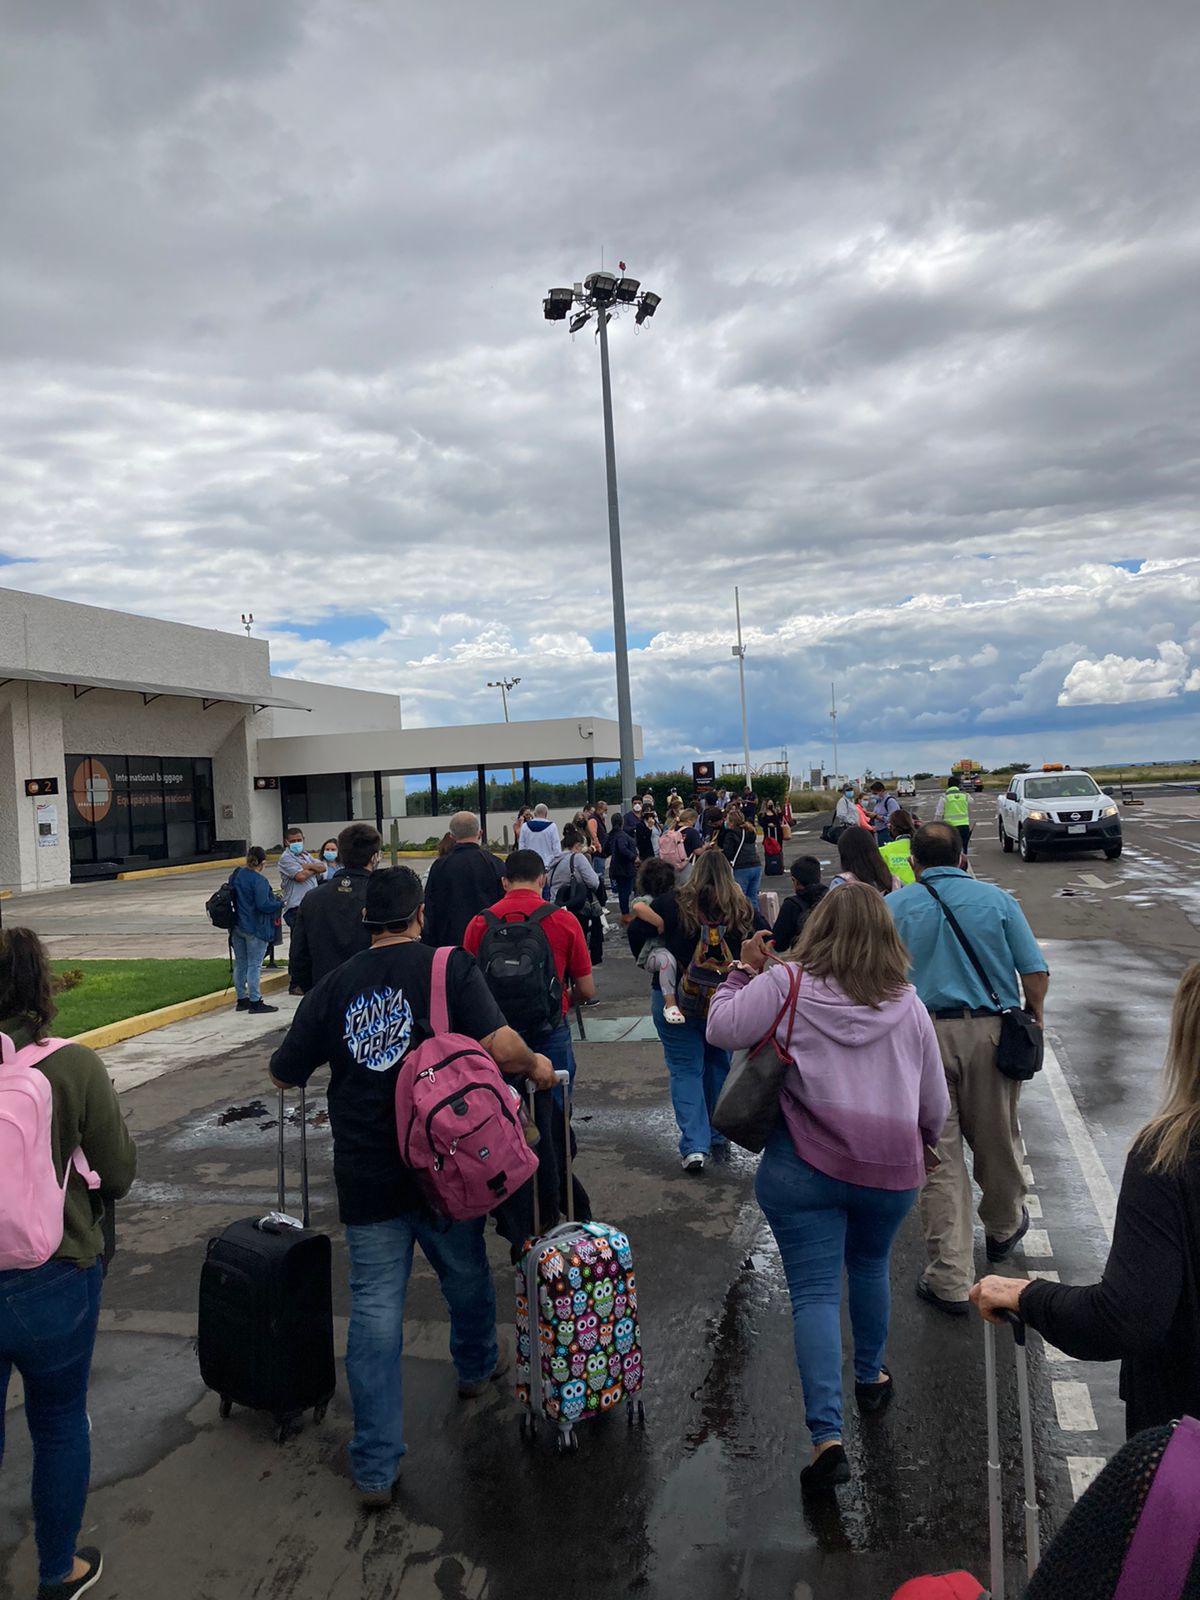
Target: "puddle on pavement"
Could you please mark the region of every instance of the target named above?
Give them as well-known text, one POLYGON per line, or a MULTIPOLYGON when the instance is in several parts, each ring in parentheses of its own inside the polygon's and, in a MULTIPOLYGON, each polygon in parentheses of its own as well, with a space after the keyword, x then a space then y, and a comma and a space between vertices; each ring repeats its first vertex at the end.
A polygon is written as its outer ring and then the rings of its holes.
POLYGON ((260 1100, 255 1100, 243 1105, 229 1107, 217 1117, 217 1126, 226 1126, 232 1123, 253 1119, 265 1118, 268 1114, 267 1106, 260 1100))

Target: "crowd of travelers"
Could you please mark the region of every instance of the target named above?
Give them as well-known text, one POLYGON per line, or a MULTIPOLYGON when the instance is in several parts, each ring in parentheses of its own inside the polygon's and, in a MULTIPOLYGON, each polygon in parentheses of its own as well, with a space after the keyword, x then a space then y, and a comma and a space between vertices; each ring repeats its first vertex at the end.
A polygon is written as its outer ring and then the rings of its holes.
MULTIPOLYGON (((359 821, 310 854, 300 829, 288 831, 276 896, 256 847, 231 881, 238 919, 231 933, 239 1009, 263 1009, 259 976, 276 912, 289 932, 289 985, 302 999, 269 1064, 274 1084, 296 1089, 327 1067, 335 1185, 350 1263, 351 1307, 346 1366, 355 1420, 349 1460, 363 1505, 388 1505, 406 1447, 401 1370, 404 1304, 417 1245, 434 1268, 448 1309, 450 1350, 462 1398, 478 1397, 506 1372, 483 1217, 457 1223, 437 1214, 399 1149, 391 1103, 404 1057, 431 1034, 433 972, 442 950, 449 1029, 480 1044, 510 1083, 529 1089, 537 1176, 493 1213, 515 1261, 537 1225, 544 1231, 568 1208, 564 1107, 577 1093, 571 1010, 594 1001, 606 941, 622 940, 649 977, 651 1017, 663 1051, 682 1171, 695 1180, 729 1159, 731 1139, 761 1152, 754 1190, 783 1262, 811 1457, 799 1475, 805 1496, 826 1495, 851 1478, 844 1442, 841 1301, 847 1279, 856 1407, 868 1425, 904 1392, 887 1359, 893 1241, 916 1207, 926 1261, 910 1292, 943 1318, 1019 1316, 1070 1356, 1120 1361, 1129 1435, 1155 1466, 1174 1422, 1200 1412, 1200 961, 1186 971, 1174 1000, 1163 1107, 1146 1122, 1128 1157, 1109 1260, 1099 1284, 1080 1286, 976 1272, 974 1215, 991 1268, 1010 1259, 1031 1225, 1018 1117, 1022 1085, 1040 1065, 1049 965, 1016 899, 969 870, 969 816, 948 787, 935 819, 920 826, 882 783, 841 792, 830 827, 838 864, 827 882, 818 856, 800 852, 790 864, 790 894, 764 899, 760 884, 795 829, 789 807, 745 793, 668 798, 661 815, 649 792, 616 814, 599 800, 559 828, 543 804, 520 814, 506 860, 490 852, 473 813, 455 814, 425 882, 408 866, 383 866, 379 831, 359 821), (741 1132, 748 1101, 763 1131, 759 1140, 741 1132)), ((136 1157, 109 1078, 92 1050, 53 1039, 50 965, 36 934, 0 929, 0 1096, 14 1061, 44 1073, 53 1184, 66 1209, 46 1250, 0 1197, 0 1397, 14 1368, 22 1375, 35 1457, 33 1503, 43 1600, 82 1594, 100 1576, 100 1552, 77 1547, 88 1483, 87 1381, 100 1301, 103 1206, 130 1189, 136 1157)), ((577 1181, 571 1195, 576 1220, 592 1217, 587 1191, 577 1181)))

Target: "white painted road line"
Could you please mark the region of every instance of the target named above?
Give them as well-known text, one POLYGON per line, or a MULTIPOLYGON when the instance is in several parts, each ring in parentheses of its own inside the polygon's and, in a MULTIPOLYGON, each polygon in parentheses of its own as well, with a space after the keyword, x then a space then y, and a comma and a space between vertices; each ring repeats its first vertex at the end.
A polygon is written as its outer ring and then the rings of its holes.
POLYGON ((1050 1242, 1049 1234, 1046 1230, 1031 1228, 1018 1247, 1026 1257, 1041 1258, 1053 1258, 1054 1252, 1050 1242))
POLYGON ((1032 1269, 1027 1272, 1030 1279, 1035 1279, 1057 1283, 1061 1281, 1059 1272, 1056 1270, 1044 1269, 1032 1269))
POLYGON ((1032 1193, 1026 1196, 1025 1204, 1031 1218, 1037 1220, 1042 1219, 1043 1213, 1041 1200, 1039 1196, 1032 1193))
POLYGON ((1052 1047, 1046 1043, 1044 1061, 1046 1077, 1070 1143, 1084 1177, 1101 1224, 1110 1242, 1113 1236, 1116 1206, 1116 1194, 1072 1093, 1064 1072, 1052 1047))
POLYGON ((1081 1381, 1054 1379, 1051 1386, 1059 1425, 1064 1432, 1073 1433, 1096 1432, 1098 1427, 1087 1383, 1081 1381))
POLYGON ((1106 1464, 1104 1457, 1088 1456, 1067 1456, 1066 1461, 1074 1499, 1078 1500, 1106 1464))

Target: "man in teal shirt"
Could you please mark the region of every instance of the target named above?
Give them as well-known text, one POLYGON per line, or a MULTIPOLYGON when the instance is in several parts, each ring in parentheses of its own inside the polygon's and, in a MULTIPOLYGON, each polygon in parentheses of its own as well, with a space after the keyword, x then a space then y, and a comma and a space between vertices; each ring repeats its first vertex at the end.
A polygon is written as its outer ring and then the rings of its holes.
POLYGON ((975 1279, 971 1195, 964 1145, 971 1148, 975 1178, 983 1191, 979 1209, 991 1263, 1007 1258, 1028 1229, 1018 1118, 1020 1083, 1001 1074, 996 1064, 1001 1016, 943 912, 939 899, 953 912, 1005 1009, 1024 1005, 1041 1025, 1049 978, 1047 963, 1019 905, 1012 896, 959 870, 961 843, 955 826, 936 821, 917 829, 910 858, 917 881, 886 898, 911 959, 910 978, 934 1020, 951 1098, 951 1112, 937 1150, 938 1164, 921 1194, 920 1210, 929 1263, 917 1283, 918 1296, 949 1315, 966 1316, 969 1291, 975 1279))

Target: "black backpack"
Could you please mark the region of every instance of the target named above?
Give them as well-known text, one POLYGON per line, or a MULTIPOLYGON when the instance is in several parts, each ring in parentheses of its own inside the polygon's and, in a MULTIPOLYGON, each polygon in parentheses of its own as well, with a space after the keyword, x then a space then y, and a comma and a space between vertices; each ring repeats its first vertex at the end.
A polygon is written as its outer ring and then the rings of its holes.
POLYGON ((582 916, 587 910, 591 895, 589 887, 574 871, 574 855, 567 856, 570 863, 568 881, 557 888, 554 894, 554 904, 556 908, 566 910, 577 916, 582 916))
POLYGON ((562 1023, 562 990, 549 941, 541 923, 558 908, 546 904, 521 920, 505 921, 489 910, 482 912, 486 926, 477 954, 478 965, 509 1026, 529 1042, 545 1035, 562 1023))
POLYGON ((206 902, 205 909, 210 921, 214 927, 222 931, 230 932, 236 927, 236 907, 230 880, 218 887, 206 902))

